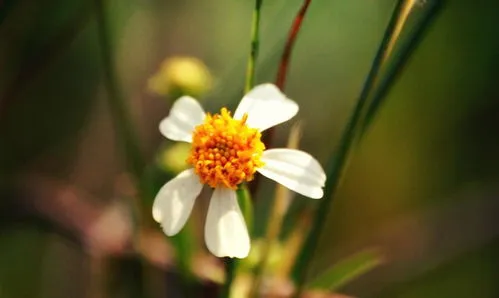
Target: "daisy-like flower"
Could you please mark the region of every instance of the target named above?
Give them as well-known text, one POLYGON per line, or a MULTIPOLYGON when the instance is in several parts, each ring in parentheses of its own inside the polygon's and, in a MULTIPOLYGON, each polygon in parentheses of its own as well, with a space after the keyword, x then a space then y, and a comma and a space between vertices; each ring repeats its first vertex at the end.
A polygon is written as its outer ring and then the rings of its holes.
POLYGON ((243 258, 248 255, 250 248, 250 240, 245 222, 237 200, 235 191, 240 184, 254 179, 256 171, 298 193, 311 198, 318 199, 322 197, 326 176, 319 162, 306 152, 293 149, 266 149, 261 140, 261 132, 290 119, 298 112, 298 105, 287 97, 273 84, 264 84, 255 87, 243 97, 233 116, 226 108, 222 108, 220 114, 206 114, 198 102, 191 97, 185 96, 178 99, 172 107, 169 116, 162 120, 159 126, 160 132, 168 139, 192 143, 192 147, 187 162, 192 168, 183 171, 163 186, 158 193, 153 204, 153 218, 160 223, 166 235, 171 236, 177 234, 185 224, 191 212, 194 202, 205 184, 214 189, 209 206, 205 226, 205 242, 210 252, 219 257, 232 257, 243 258))

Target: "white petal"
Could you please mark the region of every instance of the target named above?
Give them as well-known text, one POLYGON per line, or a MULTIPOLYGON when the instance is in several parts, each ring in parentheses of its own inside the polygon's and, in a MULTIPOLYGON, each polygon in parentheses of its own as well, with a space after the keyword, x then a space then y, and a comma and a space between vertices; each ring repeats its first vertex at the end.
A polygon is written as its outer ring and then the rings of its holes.
POLYGON ((309 154, 303 151, 291 149, 271 149, 263 152, 261 160, 265 165, 257 170, 261 174, 273 180, 298 193, 311 198, 318 199, 323 196, 323 188, 326 180, 326 176, 323 169, 317 160, 309 154))
POLYGON ((166 235, 171 236, 177 234, 185 224, 191 212, 195 200, 201 191, 203 186, 199 181, 199 179, 192 168, 182 172, 173 179, 166 183, 160 190, 156 196, 153 206, 153 216, 154 220, 160 223, 166 235))
POLYGON ((196 126, 202 123, 205 117, 205 112, 198 102, 198 101, 191 97, 187 96, 184 96, 175 101, 170 111, 170 114, 160 122, 159 127, 160 132, 166 137, 172 140, 188 142, 192 142, 192 133, 195 127, 196 126))
POLYGON ((248 93, 244 96, 234 114, 234 119, 241 119, 244 114, 248 114, 247 124, 249 127, 256 128, 262 131, 271 127, 289 120, 296 115, 299 109, 297 103, 287 98, 274 84, 263 84, 255 87, 248 93))
POLYGON ((205 225, 205 241, 209 251, 218 257, 231 257, 244 258, 248 255, 250 248, 250 240, 245 221, 237 201, 237 197, 235 191, 225 188, 216 188, 211 199, 207 215, 207 219, 205 225))

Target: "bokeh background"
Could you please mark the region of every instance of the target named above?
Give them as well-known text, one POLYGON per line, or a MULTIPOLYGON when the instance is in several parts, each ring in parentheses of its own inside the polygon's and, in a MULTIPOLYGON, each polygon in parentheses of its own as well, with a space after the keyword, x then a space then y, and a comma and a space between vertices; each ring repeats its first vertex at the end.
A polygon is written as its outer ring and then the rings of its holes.
MULTIPOLYGON (((345 294, 361 297, 499 297, 498 275, 499 261, 499 87, 499 5, 495 1, 448 1, 393 86, 353 156, 338 196, 334 200, 309 276, 317 275, 340 259, 364 248, 379 247, 385 252, 385 263, 339 291, 345 294)), ((122 203, 135 194, 127 169, 107 95, 93 1, 72 0, 18 1, 0 0, 0 297, 98 297, 101 280, 110 282, 115 297, 137 297, 131 287, 139 267, 129 247, 133 221, 122 203), (102 266, 102 258, 110 256, 114 259, 102 266)), ((215 79, 214 89, 201 99, 208 111, 216 112, 221 106, 235 107, 242 94, 253 4, 250 0, 162 0, 108 0, 107 5, 119 85, 130 111, 144 159, 151 165, 157 161, 156 152, 165 143, 156 126, 166 114, 174 98, 155 95, 147 91, 147 82, 166 57, 195 56, 207 64, 215 79)), ((301 105, 297 120, 304 122, 301 146, 325 164, 333 151, 355 103, 395 3, 389 0, 313 0, 293 54, 285 93, 301 105)), ((257 82, 274 81, 280 54, 293 17, 302 3, 298 0, 264 0, 262 11, 260 54, 257 66, 257 82)), ((168 265, 168 240, 155 234, 141 243, 152 273, 149 282, 160 288, 167 284, 174 288, 177 278, 168 265)), ((262 234, 273 184, 263 180, 256 205, 256 233, 262 234)), ((275 145, 284 146, 290 123, 277 128, 275 145)), ((152 197, 139 202, 149 211, 152 197)), ((312 207, 318 203, 296 199, 312 207)))

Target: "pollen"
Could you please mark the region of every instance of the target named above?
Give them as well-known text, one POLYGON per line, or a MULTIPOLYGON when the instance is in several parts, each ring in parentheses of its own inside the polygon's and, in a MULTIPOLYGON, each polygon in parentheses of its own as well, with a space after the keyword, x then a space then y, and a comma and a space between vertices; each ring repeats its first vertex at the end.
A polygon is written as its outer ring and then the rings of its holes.
POLYGON ((220 187, 224 187, 232 189, 236 189, 238 185, 244 182, 253 180, 256 169, 264 165, 260 158, 265 147, 261 139, 261 133, 256 129, 251 128, 246 125, 247 114, 240 120, 233 119, 229 112, 226 108, 222 108, 220 114, 209 115, 208 113, 203 124, 198 125, 193 132, 191 151, 187 161, 194 169, 203 184, 207 184, 213 188, 220 187))

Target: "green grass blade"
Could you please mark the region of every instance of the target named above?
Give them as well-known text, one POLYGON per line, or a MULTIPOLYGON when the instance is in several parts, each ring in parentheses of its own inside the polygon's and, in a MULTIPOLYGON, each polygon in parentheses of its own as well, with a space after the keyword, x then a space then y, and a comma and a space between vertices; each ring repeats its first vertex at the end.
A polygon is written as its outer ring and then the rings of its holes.
POLYGON ((362 251, 343 259, 326 271, 318 276, 306 285, 307 288, 335 291, 364 274, 382 264, 383 258, 379 252, 371 249, 362 251))
POLYGON ((294 267, 292 277, 299 289, 303 285, 308 265, 311 260, 316 247, 329 210, 329 207, 340 182, 342 174, 351 150, 350 146, 354 143, 355 133, 361 118, 364 107, 369 93, 373 86, 380 69, 381 64, 395 26, 396 20, 399 16, 402 8, 403 0, 399 0, 393 12, 392 17, 380 46, 372 64, 354 110, 347 124, 337 149, 333 152, 326 168, 327 178, 325 187, 324 196, 316 210, 312 227, 298 258, 297 262, 294 267))
POLYGON ((297 287, 296 298, 301 294, 309 264, 315 251, 330 208, 331 203, 340 184, 349 159, 354 147, 358 142, 359 138, 360 125, 365 114, 365 107, 367 106, 369 97, 378 82, 382 66, 391 51, 392 41, 398 34, 398 29, 397 25, 401 19, 405 18, 404 11, 407 4, 407 0, 399 0, 395 7, 381 43, 374 59, 370 70, 358 99, 354 110, 345 128, 338 147, 333 153, 331 158, 326 168, 327 178, 325 187, 324 196, 315 212, 314 221, 310 232, 302 248, 298 259, 293 269, 292 277, 297 287))
POLYGON ((415 18, 417 20, 407 20, 411 28, 404 30, 401 35, 408 35, 405 37, 400 38, 394 46, 394 51, 387 60, 384 73, 377 87, 373 92, 365 113, 363 121, 361 125, 361 134, 364 134, 369 127, 387 94, 398 78, 412 53, 416 50, 424 36, 428 28, 441 10, 443 6, 443 1, 438 0, 428 1, 423 4, 416 4, 410 14, 414 14, 411 19, 415 18))

